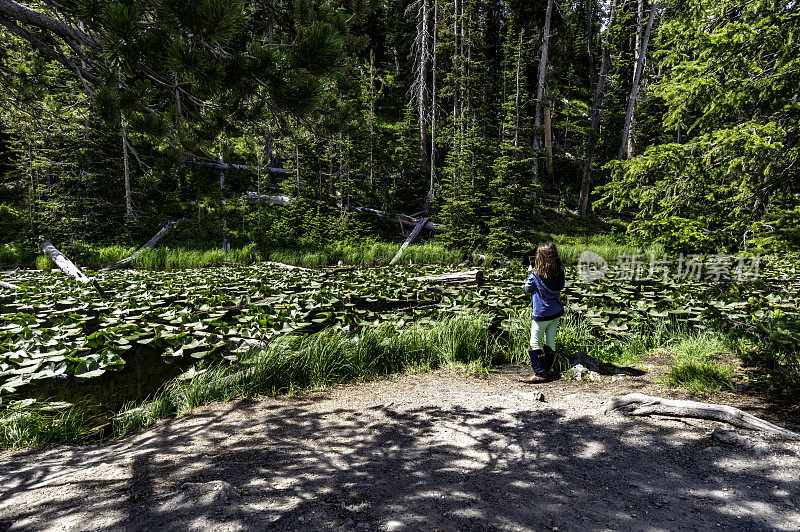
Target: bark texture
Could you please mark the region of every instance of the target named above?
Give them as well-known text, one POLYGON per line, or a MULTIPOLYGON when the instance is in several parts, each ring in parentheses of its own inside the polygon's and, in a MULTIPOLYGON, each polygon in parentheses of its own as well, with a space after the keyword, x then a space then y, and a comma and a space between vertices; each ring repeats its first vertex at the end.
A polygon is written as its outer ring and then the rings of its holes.
POLYGON ((656 415, 692 418, 723 422, 741 428, 767 432, 781 436, 787 439, 800 441, 800 434, 783 428, 731 406, 690 401, 664 399, 637 393, 633 393, 614 398, 605 410, 606 415, 617 411, 624 414, 634 416, 643 416, 656 415))

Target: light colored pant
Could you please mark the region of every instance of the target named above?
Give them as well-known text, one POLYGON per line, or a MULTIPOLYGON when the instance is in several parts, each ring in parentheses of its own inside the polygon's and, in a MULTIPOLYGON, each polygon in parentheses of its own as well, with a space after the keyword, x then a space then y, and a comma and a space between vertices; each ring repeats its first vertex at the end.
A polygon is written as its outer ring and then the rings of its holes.
POLYGON ((555 339, 558 326, 560 322, 560 318, 556 318, 548 321, 532 321, 530 348, 533 350, 543 349, 544 344, 555 350, 555 339))

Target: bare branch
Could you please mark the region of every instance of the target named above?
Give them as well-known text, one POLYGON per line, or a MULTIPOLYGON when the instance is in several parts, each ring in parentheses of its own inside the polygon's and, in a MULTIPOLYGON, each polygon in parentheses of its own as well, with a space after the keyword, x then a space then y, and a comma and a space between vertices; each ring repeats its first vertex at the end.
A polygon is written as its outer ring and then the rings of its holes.
POLYGON ((53 33, 61 37, 66 40, 71 40, 76 41, 86 46, 94 46, 102 43, 91 36, 60 21, 50 16, 13 1, 9 0, 0 0, 0 14, 10 19, 35 26, 53 33))

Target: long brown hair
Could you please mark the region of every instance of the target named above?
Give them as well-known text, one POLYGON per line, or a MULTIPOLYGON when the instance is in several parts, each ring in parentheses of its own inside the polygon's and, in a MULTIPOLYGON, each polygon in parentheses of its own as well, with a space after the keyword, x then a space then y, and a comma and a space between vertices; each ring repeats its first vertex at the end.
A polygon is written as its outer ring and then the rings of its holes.
POLYGON ((548 242, 538 246, 535 259, 534 273, 543 279, 554 278, 562 274, 562 263, 554 243, 548 242))

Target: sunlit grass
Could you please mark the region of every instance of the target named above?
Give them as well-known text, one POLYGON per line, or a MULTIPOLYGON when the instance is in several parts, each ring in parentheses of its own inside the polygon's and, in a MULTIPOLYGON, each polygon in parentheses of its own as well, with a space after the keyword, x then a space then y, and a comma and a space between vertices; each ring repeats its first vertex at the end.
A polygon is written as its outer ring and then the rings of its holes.
POLYGON ((73 407, 61 412, 49 412, 42 410, 41 405, 33 405, 17 408, 10 408, 0 412, 0 449, 7 448, 32 447, 52 443, 69 443, 79 441, 83 433, 88 429, 86 409, 82 407, 73 407))
MULTIPOLYGON (((132 266, 139 269, 156 271, 234 265, 247 265, 266 260, 310 268, 341 264, 349 266, 380 266, 389 264, 400 248, 400 243, 369 240, 359 243, 337 242, 311 249, 287 248, 257 249, 254 243, 232 249, 227 254, 220 249, 202 250, 157 246, 146 249, 133 261, 132 266)), ((469 252, 463 249, 449 247, 435 241, 426 243, 409 245, 404 251, 397 263, 407 265, 446 265, 489 266, 497 261, 508 262, 508 258, 480 251, 469 252)), ((611 261, 622 255, 642 255, 646 257, 651 253, 660 257, 664 250, 659 245, 643 249, 614 243, 611 238, 601 235, 580 240, 573 237, 560 237, 556 235, 544 235, 544 238, 552 238, 558 245, 564 264, 575 264, 583 251, 592 251, 611 261)), ((98 270, 111 265, 133 254, 138 247, 122 245, 96 245, 79 242, 59 247, 78 267, 89 270, 98 270)), ((2 245, 0 249, 0 267, 11 267, 33 263, 37 269, 47 269, 56 267, 48 257, 40 254, 36 255, 33 248, 25 252, 11 245, 2 245)))
POLYGON ((366 328, 355 336, 340 330, 331 329, 301 338, 283 337, 264 349, 251 352, 236 365, 211 368, 187 381, 175 380, 168 383, 154 399, 141 404, 129 404, 114 421, 114 432, 119 434, 147 425, 158 419, 188 412, 194 408, 215 401, 222 401, 245 396, 285 394, 332 384, 368 380, 395 373, 425 371, 443 367, 453 367, 478 375, 486 375, 493 360, 508 361, 496 337, 489 332, 489 318, 482 314, 466 314, 438 321, 432 325, 413 325, 399 331, 388 325, 366 328))
POLYGON ((722 335, 715 332, 704 331, 697 333, 690 332, 674 339, 667 349, 673 354, 668 372, 664 376, 664 383, 669 386, 684 388, 696 393, 705 393, 727 389, 734 389, 733 381, 737 369, 731 365, 719 361, 719 357, 731 351, 730 347, 722 335))

